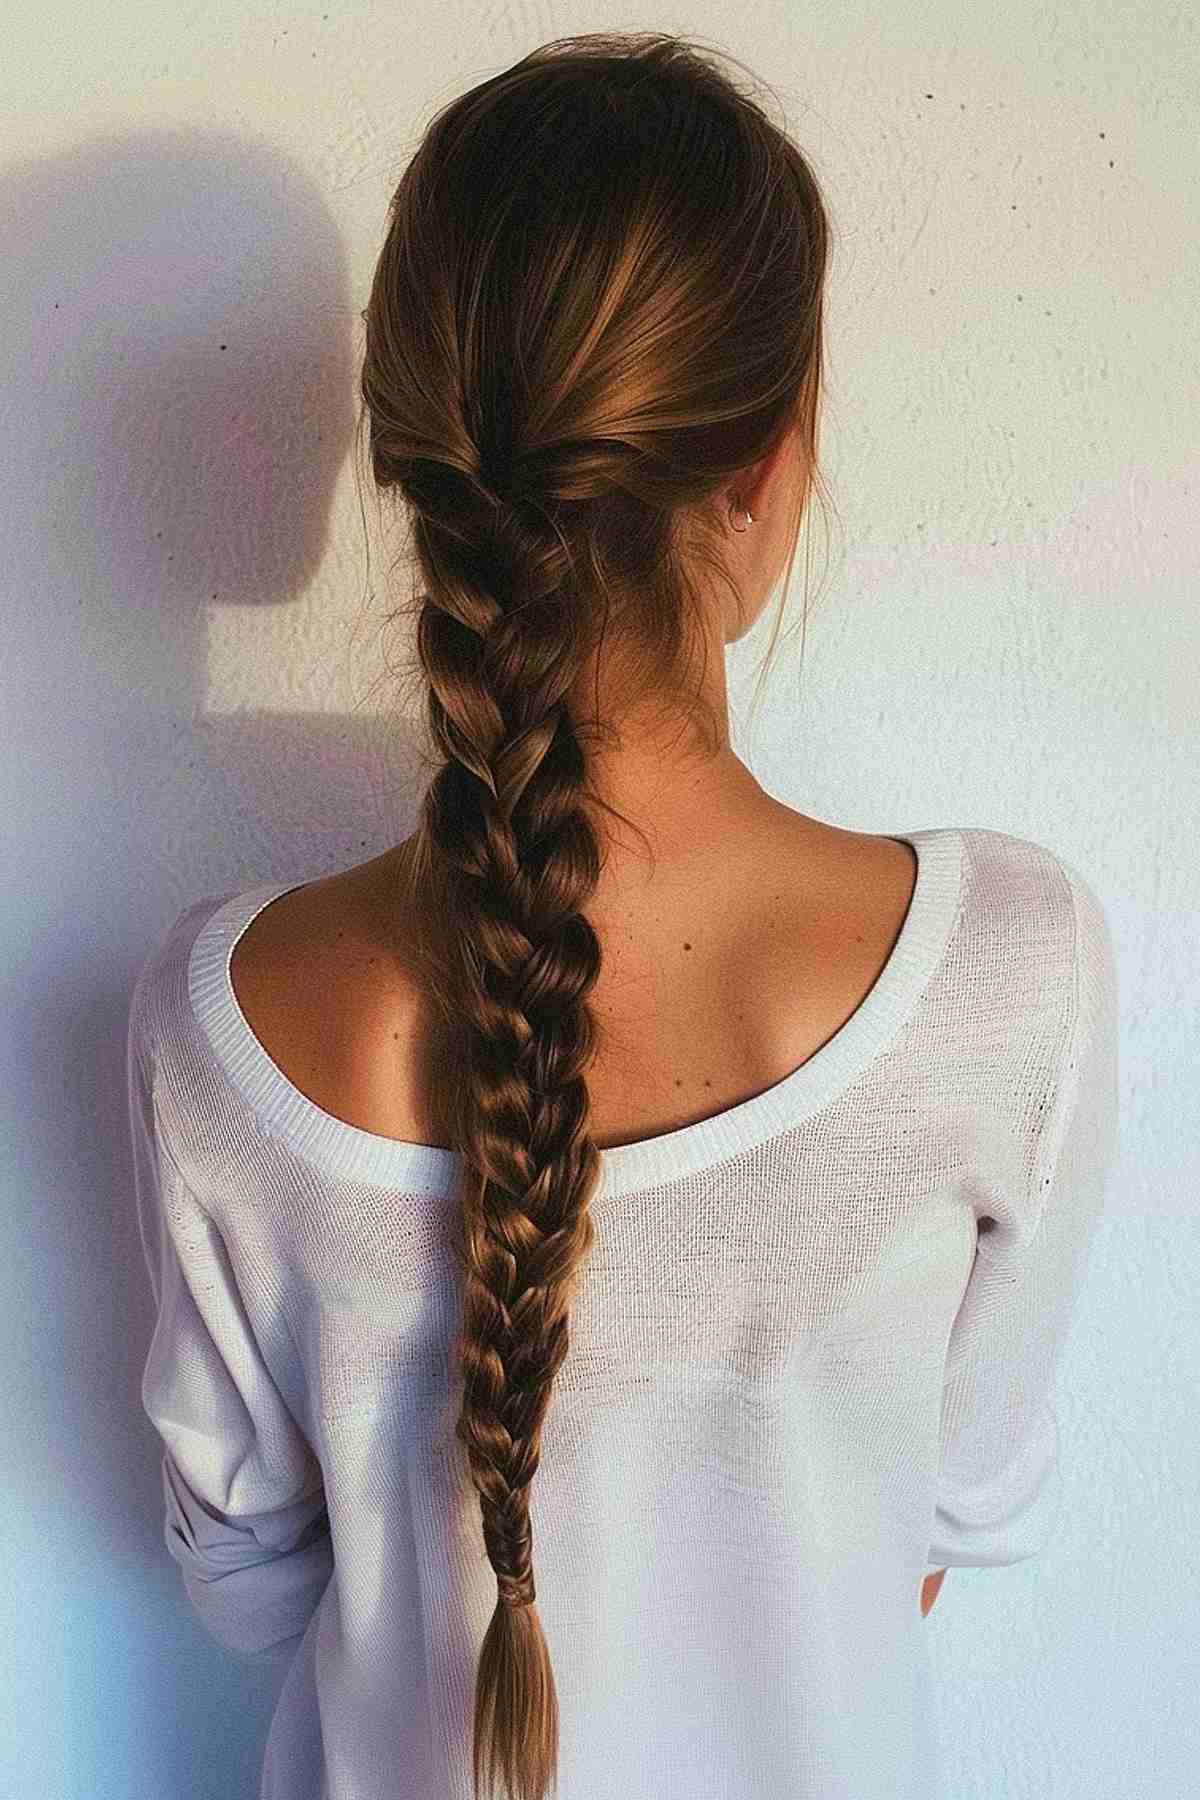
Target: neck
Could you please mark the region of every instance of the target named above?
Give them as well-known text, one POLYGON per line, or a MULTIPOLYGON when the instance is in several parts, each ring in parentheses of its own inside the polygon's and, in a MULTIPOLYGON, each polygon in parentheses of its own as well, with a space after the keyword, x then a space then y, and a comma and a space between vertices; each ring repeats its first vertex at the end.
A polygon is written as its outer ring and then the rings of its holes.
POLYGON ((695 761, 675 765, 661 759, 619 757, 595 767, 589 764, 589 788, 624 818, 616 818, 602 806, 590 808, 601 840, 603 863, 598 894, 620 896, 623 901, 673 878, 691 879, 697 870, 719 865, 721 843, 778 808, 734 751, 725 748, 703 763, 695 761), (649 839, 649 850, 639 834, 649 839))

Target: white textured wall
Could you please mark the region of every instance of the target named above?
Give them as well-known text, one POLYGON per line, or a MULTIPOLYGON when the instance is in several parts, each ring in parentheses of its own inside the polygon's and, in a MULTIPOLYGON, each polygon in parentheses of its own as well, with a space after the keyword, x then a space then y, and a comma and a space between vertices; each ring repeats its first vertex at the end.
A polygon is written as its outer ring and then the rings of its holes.
MULTIPOLYGON (((132 1204, 122 1081, 130 982, 153 937, 194 897, 267 880, 307 879, 377 852, 411 828, 419 780, 406 723, 391 716, 380 637, 386 570, 368 494, 373 603, 350 459, 356 333, 392 181, 433 107, 556 33, 608 25, 670 28, 708 36, 773 82, 826 187, 835 220, 824 455, 842 521, 797 686, 797 633, 743 749, 770 788, 805 811, 863 830, 983 824, 1050 844, 1089 874, 1114 922, 1122 997, 1122 1119, 1118 1169, 1061 1383, 1067 1505, 1055 1544, 1035 1565, 951 1573, 930 1619, 952 1800, 1174 1800, 1193 1789, 1198 1758, 1197 1149, 1198 385, 1197 14, 1168 0, 1082 4, 700 5, 663 11, 473 3, 178 6, 119 0, 108 11, 8 0, 0 33, 3 690, 4 994, 0 1076, 5 1461, 0 1792, 33 1800, 253 1800, 273 1685, 228 1660, 194 1623, 161 1540, 158 1450, 138 1398, 152 1318, 132 1204)), ((733 699, 745 708, 772 608, 730 657, 733 699)))

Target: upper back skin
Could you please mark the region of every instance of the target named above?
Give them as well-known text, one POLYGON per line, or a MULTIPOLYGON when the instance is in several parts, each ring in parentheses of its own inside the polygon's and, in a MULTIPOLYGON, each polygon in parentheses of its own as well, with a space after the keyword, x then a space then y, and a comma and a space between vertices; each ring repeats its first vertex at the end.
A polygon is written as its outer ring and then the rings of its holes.
MULTIPOLYGON (((909 846, 891 838, 841 830, 768 798, 710 857, 704 876, 657 877, 642 901, 586 909, 602 945, 602 968, 589 997, 601 1028, 596 1057, 588 1073, 590 1133, 600 1149, 648 1139, 729 1109, 773 1085, 812 1056, 854 1013, 879 976, 906 916, 915 884, 917 858, 909 846)), ((229 973, 248 1025, 278 1067, 319 1108, 348 1124, 388 1138, 446 1148, 450 1140, 439 1104, 445 1061, 404 949, 405 931, 388 884, 403 843, 381 856, 293 891, 260 911, 235 946, 229 973)))

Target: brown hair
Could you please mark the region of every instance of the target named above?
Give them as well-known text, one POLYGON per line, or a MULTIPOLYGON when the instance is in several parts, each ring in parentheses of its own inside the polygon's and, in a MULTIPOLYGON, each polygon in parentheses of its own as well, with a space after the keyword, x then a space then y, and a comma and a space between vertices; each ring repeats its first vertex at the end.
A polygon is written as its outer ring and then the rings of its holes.
POLYGON ((682 684, 701 604, 689 557, 735 588, 719 552, 728 523, 719 492, 796 427, 805 464, 786 579, 816 468, 828 221, 813 173, 785 132, 693 43, 661 33, 575 35, 546 44, 437 111, 396 189, 367 307, 362 387, 374 484, 398 491, 408 510, 420 587, 415 639, 436 761, 398 896, 406 917, 422 920, 418 959, 454 1077, 445 1096, 449 1131, 463 1166, 454 1244, 463 1272, 460 1438, 482 1508, 483 1538, 499 1592, 478 1660, 474 1718, 474 1794, 502 1780, 508 1800, 541 1800, 557 1781, 559 1706, 535 1598, 529 1495, 552 1384, 568 1349, 568 1310, 594 1236, 588 1205, 600 1175, 599 1150, 589 1135, 587 1073, 599 1032, 587 999, 600 967, 600 943, 584 913, 603 867, 597 796, 588 790, 585 745, 603 728, 568 703, 588 657, 611 628, 629 694, 663 693, 697 706, 682 684))

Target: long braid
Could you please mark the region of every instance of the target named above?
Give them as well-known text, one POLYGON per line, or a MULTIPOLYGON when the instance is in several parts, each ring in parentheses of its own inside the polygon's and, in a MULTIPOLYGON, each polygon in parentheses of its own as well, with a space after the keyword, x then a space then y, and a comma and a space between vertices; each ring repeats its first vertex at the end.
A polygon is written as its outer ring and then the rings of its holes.
MULTIPOLYGON (((451 987, 457 991, 452 1053, 458 1078, 448 1101, 464 1166, 455 1244, 464 1274, 460 1358, 465 1390, 457 1427, 481 1498, 484 1542, 497 1577, 498 1601, 480 1653, 474 1738, 475 1791, 491 1791, 498 1773, 514 1800, 539 1800, 553 1780, 559 1715, 550 1658, 536 1606, 529 1494, 553 1380, 567 1352, 569 1296, 594 1237, 588 1204, 601 1168, 589 1134, 586 1070, 596 1039, 587 997, 600 968, 600 945, 582 910, 597 886, 601 856, 594 828, 580 802, 586 763, 565 699, 581 665, 577 631, 568 622, 569 559, 558 539, 535 531, 529 505, 497 506, 493 517, 494 570, 508 571, 508 606, 481 586, 449 581, 427 597, 418 625, 418 649, 429 684, 429 726, 444 761, 422 802, 422 868, 444 879, 432 903, 453 921, 451 987), (499 1720, 536 1720, 539 1734, 516 1761, 499 1720)), ((445 562, 452 552, 426 522, 425 554, 445 562)))
POLYGON ((792 561, 809 488, 822 495, 816 456, 827 223, 818 183, 798 148, 706 50, 665 34, 588 34, 546 44, 438 111, 396 190, 367 308, 362 387, 376 487, 398 492, 412 518, 420 585, 416 643, 438 763, 398 877, 400 909, 443 1037, 445 1124, 463 1165, 454 1237, 463 1276, 459 1436, 481 1501, 484 1544, 498 1590, 476 1671, 473 1762, 476 1800, 502 1780, 508 1800, 542 1800, 557 1781, 558 1709, 550 1658, 536 1603, 529 1501, 551 1389, 568 1350, 568 1306, 594 1238, 589 1209, 602 1164, 588 1127, 587 1069, 598 1038, 590 998, 602 950, 584 911, 598 887, 602 852, 590 807, 613 811, 586 783, 585 741, 605 734, 623 695, 658 696, 713 735, 717 720, 688 679, 700 620, 724 586, 739 621, 743 600, 726 557, 728 489, 793 432, 802 469, 791 527, 792 561), (610 720, 575 718, 569 698, 603 646, 610 720))

